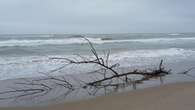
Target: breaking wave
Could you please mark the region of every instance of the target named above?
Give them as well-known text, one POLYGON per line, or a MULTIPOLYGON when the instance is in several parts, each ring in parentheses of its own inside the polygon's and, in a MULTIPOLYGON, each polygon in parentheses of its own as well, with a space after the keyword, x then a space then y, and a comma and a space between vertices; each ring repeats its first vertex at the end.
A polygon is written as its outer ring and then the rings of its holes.
MULTIPOLYGON (((75 44, 84 44, 88 42, 82 38, 64 38, 62 39, 38 39, 30 40, 26 39, 20 40, 15 39, 7 40, 0 41, 0 47, 4 47, 21 46, 32 46, 49 45, 58 45, 75 44)), ((92 43, 96 44, 113 43, 130 42, 151 43, 168 42, 172 42, 180 40, 180 41, 189 40, 195 40, 195 37, 190 37, 186 38, 158 38, 142 39, 119 39, 103 38, 88 38, 92 43)))

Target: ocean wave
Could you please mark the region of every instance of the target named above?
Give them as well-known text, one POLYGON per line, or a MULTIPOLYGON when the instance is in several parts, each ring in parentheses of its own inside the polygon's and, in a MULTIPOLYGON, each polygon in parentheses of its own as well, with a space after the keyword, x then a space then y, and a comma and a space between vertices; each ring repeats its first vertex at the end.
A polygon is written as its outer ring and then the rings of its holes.
MULTIPOLYGON (((40 72, 42 73, 50 71, 60 67, 61 66, 66 64, 66 62, 59 60, 51 60, 48 58, 53 57, 74 58, 76 57, 73 55, 57 55, 55 56, 39 56, 19 57, 0 57, 0 69, 2 70, 0 75, 0 79, 7 79, 12 78, 40 76, 40 72)), ((154 63, 155 60, 158 64, 160 59, 166 59, 166 63, 167 61, 168 60, 175 61, 174 59, 180 60, 181 59, 186 58, 188 59, 191 55, 192 57, 195 55, 195 51, 188 49, 190 50, 178 48, 169 48, 167 49, 159 49, 153 50, 155 49, 147 50, 132 50, 121 52, 110 54, 110 58, 109 62, 112 64, 117 63, 119 63, 121 67, 127 67, 131 65, 140 66, 146 65, 150 63, 154 63)), ((95 67, 92 65, 78 65, 78 68, 75 64, 74 68, 73 66, 68 66, 62 70, 58 73, 52 73, 55 74, 69 74, 86 73, 86 71, 89 71, 95 67)), ((87 55, 84 56, 90 58, 92 57, 88 55, 87 55)), ((99 55, 102 56, 104 55, 99 55)))
MULTIPOLYGON (((78 44, 87 43, 87 41, 82 38, 68 38, 64 39, 53 39, 37 40, 18 40, 14 39, 12 40, 0 41, 0 46, 2 47, 19 46, 31 46, 46 45, 51 45, 66 44, 78 44)), ((91 41, 95 42, 99 42, 102 40, 99 38, 87 38, 91 41)))
POLYGON ((124 52, 116 53, 118 54, 113 54, 111 59, 116 59, 114 60, 118 59, 131 58, 149 58, 160 57, 165 56, 169 57, 174 56, 187 56, 195 53, 195 51, 188 49, 190 50, 178 48, 169 48, 167 49, 159 49, 143 50, 138 50, 132 51, 134 50, 124 52))
MULTIPOLYGON (((174 56, 184 57, 188 56, 193 55, 195 54, 195 50, 188 49, 176 48, 169 48, 165 49, 153 49, 131 50, 118 52, 112 53, 110 55, 110 59, 115 61, 116 60, 126 59, 143 58, 151 58, 164 57, 162 56, 169 57, 176 57, 174 56)), ((15 62, 23 62, 23 64, 26 60, 28 62, 26 63, 33 62, 31 63, 36 62, 42 61, 40 62, 49 61, 49 58, 55 57, 64 58, 72 58, 79 57, 76 55, 50 55, 48 56, 34 56, 10 57, 0 57, 0 65, 4 65, 15 62)), ((87 58, 94 58, 90 55, 80 55, 87 58)), ((98 56, 103 57, 106 55, 101 55, 101 54, 98 56)))
MULTIPOLYGON (((19 46, 31 46, 48 45, 57 45, 74 44, 84 44, 88 42, 85 39, 81 38, 65 38, 63 39, 45 39, 27 40, 19 40, 15 39, 9 40, 0 41, 0 47, 4 47, 19 46)), ((89 39, 92 43, 96 44, 113 43, 130 42, 150 43, 154 43, 165 42, 163 43, 169 42, 181 40, 183 41, 186 40, 195 40, 195 37, 181 38, 160 38, 138 39, 119 39, 103 38, 90 38, 90 37, 86 39, 89 39)))

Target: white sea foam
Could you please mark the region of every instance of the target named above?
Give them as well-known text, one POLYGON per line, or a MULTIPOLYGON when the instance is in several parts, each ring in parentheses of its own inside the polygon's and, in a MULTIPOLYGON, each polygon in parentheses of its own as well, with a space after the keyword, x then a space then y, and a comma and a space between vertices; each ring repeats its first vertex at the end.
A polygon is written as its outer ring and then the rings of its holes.
MULTIPOLYGON (((59 60, 51 60, 50 61, 48 57, 40 56, 31 56, 27 57, 0 57, 0 71, 1 69, 0 75, 0 79, 18 78, 21 77, 28 77, 41 76, 40 72, 48 72, 55 69, 65 65, 67 63, 66 62, 59 60)), ((168 60, 188 58, 195 55, 195 51, 175 48, 170 48, 168 49, 147 50, 124 51, 126 52, 124 52, 114 53, 110 55, 110 59, 109 61, 110 63, 114 63, 118 62, 121 66, 122 67, 126 67, 130 65, 142 65, 152 63, 150 62, 154 63, 155 59, 159 60, 160 59, 170 59, 168 60)), ((95 68, 91 65, 83 65, 77 66, 73 65, 75 66, 67 66, 63 71, 63 69, 58 73, 55 72, 55 75, 60 74, 69 73, 67 74, 73 73, 71 74, 84 73, 89 70, 95 68)), ((63 57, 70 58, 74 57, 73 55, 69 55, 67 56, 56 56, 59 57, 63 57)), ((85 57, 89 57, 91 56, 87 56, 85 57)))
POLYGON ((167 35, 173 36, 177 36, 182 34, 179 33, 171 33, 167 35))
POLYGON ((154 57, 169 56, 175 56, 179 55, 180 56, 184 56, 195 52, 192 50, 188 50, 176 48, 170 48, 168 49, 164 49, 148 50, 139 50, 122 52, 117 54, 113 54, 112 57, 115 59, 123 59, 124 57, 133 58, 142 58, 146 57, 144 58, 154 57))
MULTIPOLYGON (((0 41, 0 46, 30 46, 43 45, 47 45, 62 44, 72 44, 83 43, 87 43, 87 41, 81 38, 67 38, 65 39, 53 39, 37 40, 14 40, 16 39, 12 40, 0 41)), ((90 41, 97 42, 101 41, 101 39, 99 38, 88 38, 90 41)))
MULTIPOLYGON (((4 47, 9 46, 7 47, 14 46, 30 46, 47 45, 55 45, 72 44, 83 44, 88 42, 82 38, 65 38, 63 39, 52 39, 36 40, 14 40, 16 39, 10 40, 0 41, 0 47, 4 47)), ((112 41, 112 39, 106 40, 102 40, 102 38, 88 38, 92 43, 96 44, 113 43, 129 42, 133 42, 148 43, 158 43, 162 42, 166 43, 180 40, 184 41, 185 39, 186 41, 191 40, 189 41, 195 40, 195 37, 189 37, 187 38, 158 38, 142 39, 125 39, 119 40, 121 39, 117 40, 113 39, 112 41)))

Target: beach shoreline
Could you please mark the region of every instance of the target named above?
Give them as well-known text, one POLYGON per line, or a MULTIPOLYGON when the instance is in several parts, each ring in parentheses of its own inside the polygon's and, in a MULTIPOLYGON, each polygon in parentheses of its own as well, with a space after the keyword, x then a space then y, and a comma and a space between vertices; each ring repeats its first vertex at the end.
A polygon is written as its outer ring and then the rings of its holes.
POLYGON ((60 110, 92 110, 90 109, 97 110, 130 110, 128 109, 135 110, 169 110, 167 109, 176 110, 194 110, 195 106, 195 82, 184 82, 186 83, 182 83, 168 84, 156 87, 152 87, 139 90, 132 91, 123 93, 119 93, 106 96, 102 96, 91 99, 80 101, 73 102, 69 102, 64 104, 60 104, 47 106, 39 107, 19 108, 2 108, 0 109, 9 110, 60 110))

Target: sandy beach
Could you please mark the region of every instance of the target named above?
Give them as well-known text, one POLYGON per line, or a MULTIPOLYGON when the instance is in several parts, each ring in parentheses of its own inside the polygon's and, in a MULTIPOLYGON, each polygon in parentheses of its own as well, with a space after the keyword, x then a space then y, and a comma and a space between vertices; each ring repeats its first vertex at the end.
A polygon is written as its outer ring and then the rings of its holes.
POLYGON ((1 108, 1 110, 131 110, 182 110, 194 110, 195 106, 195 82, 186 82, 188 83, 184 83, 170 84, 157 87, 153 87, 140 90, 131 91, 126 93, 114 94, 107 96, 103 96, 88 100, 82 101, 73 102, 45 107, 29 108, 1 108))

